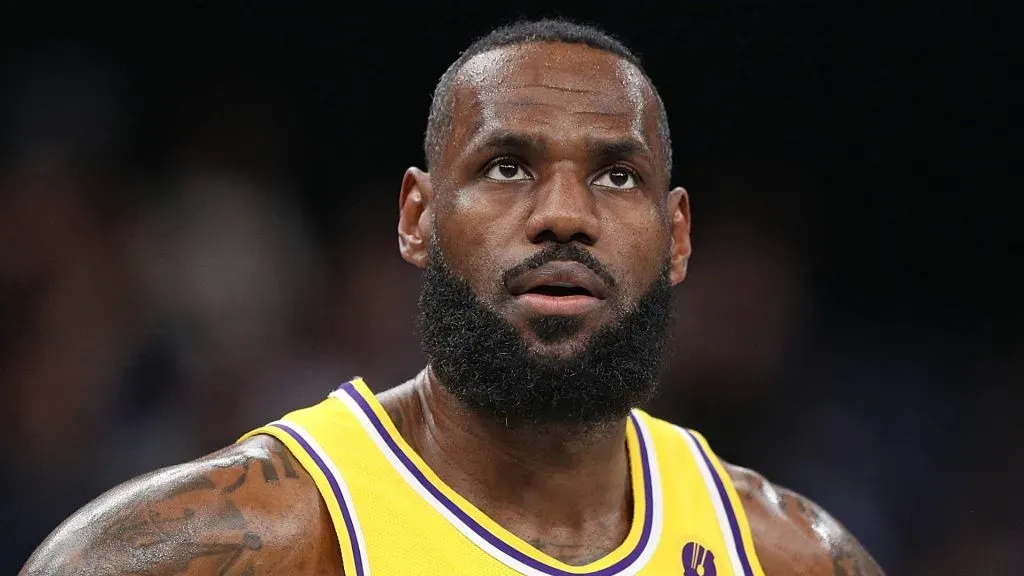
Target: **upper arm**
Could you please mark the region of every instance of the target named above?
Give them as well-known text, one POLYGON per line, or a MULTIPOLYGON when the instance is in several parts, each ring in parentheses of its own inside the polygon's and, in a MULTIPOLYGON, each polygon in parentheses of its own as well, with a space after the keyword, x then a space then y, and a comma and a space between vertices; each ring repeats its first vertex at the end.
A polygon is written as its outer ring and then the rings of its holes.
POLYGON ((279 441, 266 436, 258 436, 188 464, 168 468, 136 479, 107 492, 69 518, 42 543, 22 570, 21 576, 76 574, 80 576, 126 574, 164 575, 179 574, 255 575, 283 571, 295 574, 340 573, 341 560, 329 516, 312 481, 279 441))
POLYGON ((727 466, 736 488, 742 499, 750 525, 758 558, 767 576, 788 575, 827 576, 884 576, 882 569, 851 533, 819 506, 807 498, 789 490, 774 486, 757 473, 734 466, 727 466))

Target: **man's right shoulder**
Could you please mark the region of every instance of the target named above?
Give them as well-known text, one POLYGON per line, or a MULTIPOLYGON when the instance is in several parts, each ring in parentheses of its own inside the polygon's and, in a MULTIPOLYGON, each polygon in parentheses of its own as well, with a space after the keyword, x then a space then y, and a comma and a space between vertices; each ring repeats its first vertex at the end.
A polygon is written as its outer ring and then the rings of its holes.
POLYGON ((277 573, 300 574, 341 574, 341 559, 330 517, 314 483, 281 442, 269 436, 257 436, 189 463, 175 466, 137 478, 106 492, 65 521, 38 547, 19 576, 144 574, 158 576, 177 574, 259 575, 277 573))

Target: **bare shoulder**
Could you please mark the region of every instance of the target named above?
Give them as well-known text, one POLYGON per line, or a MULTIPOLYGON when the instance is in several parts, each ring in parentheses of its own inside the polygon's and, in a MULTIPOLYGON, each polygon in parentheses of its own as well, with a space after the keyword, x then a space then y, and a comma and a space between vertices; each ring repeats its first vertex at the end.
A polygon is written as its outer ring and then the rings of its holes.
POLYGON ((105 493, 65 521, 40 545, 21 572, 21 576, 64 575, 136 575, 159 576, 191 574, 243 575, 278 574, 341 574, 341 560, 328 513, 312 480, 279 441, 268 436, 258 436, 195 461, 164 469, 132 480, 105 493))
POLYGON ((743 502, 750 524, 758 557, 767 576, 787 575, 816 576, 884 576, 883 571, 852 534, 822 508, 807 498, 787 489, 775 486, 758 473, 741 467, 725 464, 743 502))

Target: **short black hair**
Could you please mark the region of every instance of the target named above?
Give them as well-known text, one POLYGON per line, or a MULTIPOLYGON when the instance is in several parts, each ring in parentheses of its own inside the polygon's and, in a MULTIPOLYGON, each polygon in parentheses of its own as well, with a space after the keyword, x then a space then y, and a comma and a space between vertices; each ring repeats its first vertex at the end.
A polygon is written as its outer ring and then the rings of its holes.
POLYGON ((533 21, 523 21, 500 27, 473 42, 449 67, 438 81, 433 94, 424 141, 424 151, 428 170, 437 163, 451 128, 453 114, 452 105, 452 90, 456 77, 466 62, 475 56, 500 47, 537 42, 554 42, 584 45, 616 55, 635 66, 647 81, 657 101, 659 115, 658 130, 665 151, 666 177, 671 177, 672 163, 671 139, 666 109, 656 88, 644 69, 638 57, 618 39, 596 27, 561 19, 546 19, 533 21))

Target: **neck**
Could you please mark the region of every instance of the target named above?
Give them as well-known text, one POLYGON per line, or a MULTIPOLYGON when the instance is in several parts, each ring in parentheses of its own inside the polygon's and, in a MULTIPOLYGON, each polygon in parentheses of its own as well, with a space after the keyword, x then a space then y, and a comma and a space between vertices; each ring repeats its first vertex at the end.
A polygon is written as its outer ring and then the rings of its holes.
POLYGON ((632 509, 628 458, 625 439, 626 419, 600 424, 543 424, 512 427, 474 412, 445 390, 429 367, 421 372, 413 382, 408 409, 413 418, 405 422, 403 435, 433 470, 449 485, 506 528, 522 536, 511 524, 532 523, 534 527, 522 527, 521 531, 531 535, 538 526, 556 526, 577 533, 586 532, 600 524, 604 530, 620 533, 624 537, 630 523, 632 509))

